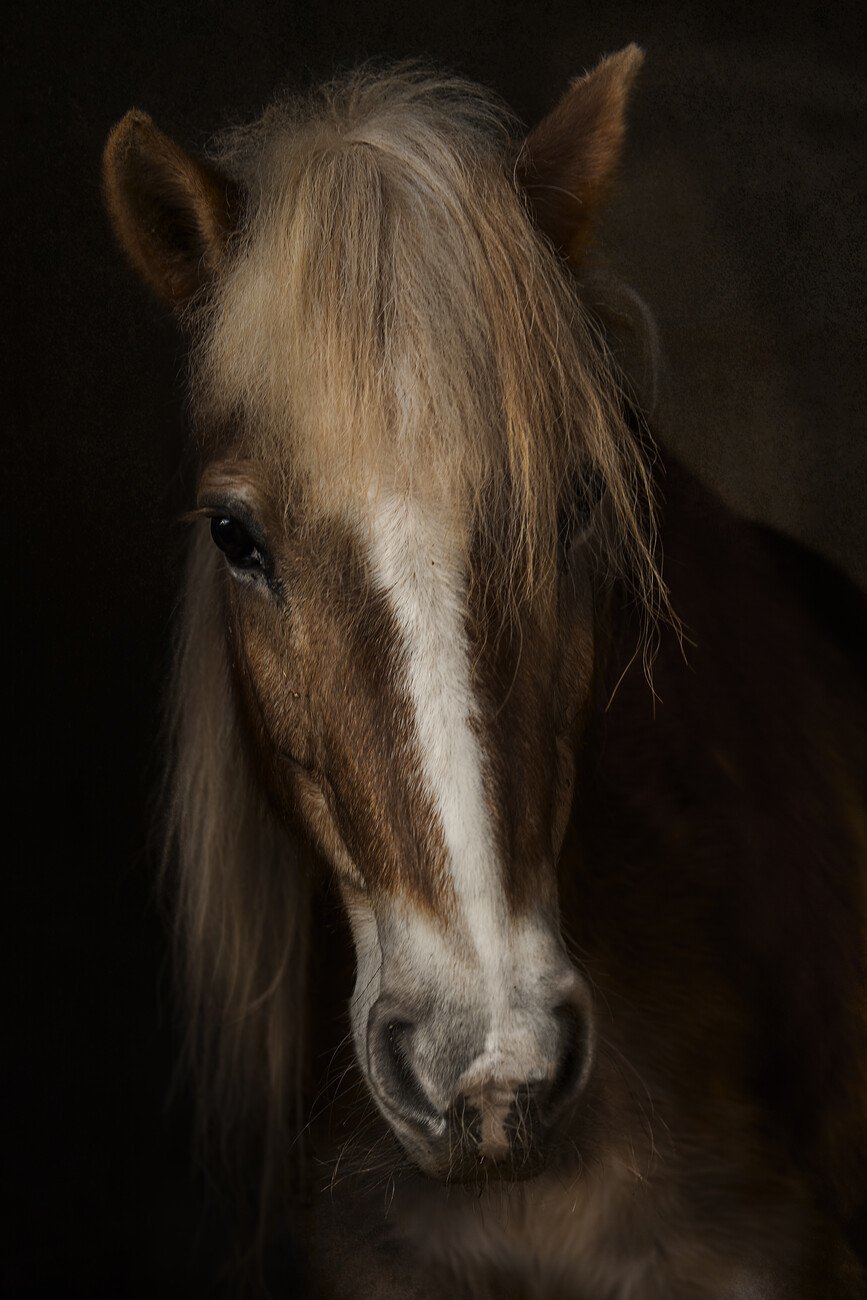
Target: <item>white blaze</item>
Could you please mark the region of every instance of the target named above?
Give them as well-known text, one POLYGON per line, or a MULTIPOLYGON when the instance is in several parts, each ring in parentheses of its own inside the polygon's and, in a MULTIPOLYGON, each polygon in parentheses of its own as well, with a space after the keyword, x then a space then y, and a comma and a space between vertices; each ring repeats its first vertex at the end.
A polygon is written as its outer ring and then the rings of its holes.
POLYGON ((492 1016, 492 1027, 508 1005, 508 981, 505 971, 509 923, 495 843, 485 797, 481 749, 472 725, 475 707, 471 683, 469 646, 465 628, 466 580, 461 550, 451 537, 447 522, 413 497, 384 494, 375 501, 370 553, 375 579, 388 596, 400 630, 406 661, 408 686, 424 780, 440 821, 460 916, 473 945, 492 1016))
MULTIPOLYGON (((490 1156, 501 1155, 509 1141, 503 1126, 513 1098, 513 1084, 553 1077, 557 1060, 558 1030, 551 1009, 574 991, 576 978, 556 935, 540 916, 527 915, 516 921, 510 914, 484 783, 484 757, 475 726, 478 713, 472 688, 471 649, 466 629, 467 589, 463 550, 441 511, 416 497, 382 493, 371 504, 369 552, 375 582, 387 597, 399 628, 417 747, 424 783, 441 828, 458 914, 457 924, 444 930, 418 910, 395 899, 392 919, 398 921, 398 941, 390 956, 410 989, 417 979, 421 988, 439 987, 443 1006, 474 1011, 484 1027, 484 1039, 458 1080, 448 1082, 449 1095, 440 1095, 436 1069, 419 1075, 430 1097, 443 1111, 458 1092, 476 1101, 482 1118, 482 1144, 490 1156)), ((372 947, 363 967, 377 974, 356 996, 353 1013, 358 1037, 380 986, 379 964, 387 955, 372 947)), ((428 1024, 428 1064, 437 1056, 436 1039, 444 1025, 428 1024)))

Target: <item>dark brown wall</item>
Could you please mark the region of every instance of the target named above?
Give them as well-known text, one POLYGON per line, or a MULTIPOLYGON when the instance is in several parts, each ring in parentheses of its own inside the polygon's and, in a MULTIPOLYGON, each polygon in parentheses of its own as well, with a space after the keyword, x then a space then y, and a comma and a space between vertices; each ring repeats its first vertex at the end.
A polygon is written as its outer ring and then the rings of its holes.
POLYGON ((199 1186, 190 1172, 186 1105, 166 1106, 173 1053, 162 931, 153 904, 154 862, 147 843, 149 797, 158 773, 157 720, 179 548, 176 513, 186 503, 179 465, 184 426, 182 353, 169 321, 127 271, 109 236, 99 200, 98 155, 110 123, 134 103, 193 148, 215 128, 257 112, 279 84, 302 85, 367 56, 425 55, 494 85, 528 121, 545 111, 570 76, 633 38, 649 55, 634 105, 629 155, 606 235, 612 262, 643 294, 658 319, 665 356, 661 411, 670 444, 732 503, 809 541, 864 580, 865 405, 863 184, 865 77, 857 5, 778 5, 439 0, 432 5, 322 3, 37 3, 6 23, 3 86, 12 97, 12 180, 2 218, 7 390, 6 490, 12 509, 12 605, 4 628, 14 650, 11 794, 10 1025, 4 1056, 14 1078, 7 1106, 12 1248, 3 1252, 8 1295, 204 1295, 214 1253, 199 1186))

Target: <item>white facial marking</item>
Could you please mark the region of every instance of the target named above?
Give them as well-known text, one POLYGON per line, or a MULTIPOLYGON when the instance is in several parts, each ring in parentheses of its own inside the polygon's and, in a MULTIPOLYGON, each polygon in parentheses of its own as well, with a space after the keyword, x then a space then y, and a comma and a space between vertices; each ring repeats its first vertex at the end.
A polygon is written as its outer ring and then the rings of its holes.
POLYGON ((461 555, 448 542, 448 526, 413 497, 386 494, 376 502, 370 554, 378 583, 387 592, 400 629, 407 658, 407 678, 425 781, 439 817, 460 914, 475 948, 479 970, 491 996, 502 998, 503 957, 508 920, 494 841, 484 795, 481 751, 471 723, 475 708, 470 678, 469 653, 464 623, 466 609, 465 584, 461 555))
MULTIPOLYGON (((560 951, 556 937, 541 920, 529 916, 517 921, 509 914, 499 855, 485 797, 482 752, 473 723, 476 714, 466 627, 466 583, 462 552, 446 517, 428 502, 384 492, 371 501, 370 555, 376 582, 387 595, 400 630, 417 747, 427 789, 441 827, 458 912, 457 925, 446 934, 404 901, 395 900, 393 918, 397 922, 399 954, 391 954, 409 987, 436 988, 447 1003, 475 1012, 486 1033, 478 1055, 466 1068, 457 1086, 464 1092, 487 1091, 493 1081, 529 1082, 548 1076, 554 1067, 548 1051, 540 1049, 540 1032, 550 1034, 551 989, 574 976, 560 951)), ((487 1098, 485 1140, 492 1151, 502 1147, 502 1107, 487 1098)))
MULTIPOLYGON (((556 924, 542 910, 513 915, 506 894, 503 862, 488 807, 484 754, 478 733, 479 707, 473 691, 464 546, 444 506, 420 495, 392 491, 372 484, 365 507, 353 502, 348 516, 367 548, 373 585, 389 602, 397 627, 401 672, 410 707, 412 735, 424 785, 438 825, 454 900, 454 915, 438 919, 401 890, 372 897, 348 887, 343 891, 356 948, 357 978, 350 1005, 356 1054, 371 1084, 370 1017, 374 1005, 385 997, 384 1010, 411 1018, 411 1068, 444 1133, 450 1106, 463 1097, 479 1114, 478 1150, 493 1160, 507 1157, 511 1144, 509 1124, 519 1087, 554 1079, 561 1054, 562 1024, 557 1010, 571 999, 583 999, 583 983, 565 954, 556 924)), ((402 1141, 401 1125, 374 1085, 373 1094, 402 1141)))

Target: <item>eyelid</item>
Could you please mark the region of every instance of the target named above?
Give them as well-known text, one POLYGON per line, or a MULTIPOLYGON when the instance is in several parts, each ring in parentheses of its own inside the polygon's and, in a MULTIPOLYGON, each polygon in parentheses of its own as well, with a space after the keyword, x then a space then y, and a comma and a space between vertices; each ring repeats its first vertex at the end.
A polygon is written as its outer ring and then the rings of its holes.
POLYGON ((203 519, 209 519, 223 516, 228 513, 227 511, 219 510, 206 506, 198 506, 182 513, 179 518, 181 523, 186 524, 194 524, 203 519))
MULTIPOLYGON (((252 514, 248 503, 240 497, 224 494, 200 492, 197 506, 182 516, 183 522, 193 523, 205 519, 231 517, 237 520, 249 535, 260 557, 259 572, 272 595, 279 600, 283 600, 283 581, 277 572, 271 549, 263 531, 252 514)), ((251 570, 245 570, 235 566, 234 571, 238 576, 253 577, 258 576, 251 570)))
POLYGON ((271 554, 265 535, 246 502, 236 497, 219 497, 215 495, 209 498, 205 496, 200 499, 196 508, 183 517, 187 521, 193 521, 202 518, 217 518, 228 516, 236 519, 244 527, 259 550, 265 555, 271 554))

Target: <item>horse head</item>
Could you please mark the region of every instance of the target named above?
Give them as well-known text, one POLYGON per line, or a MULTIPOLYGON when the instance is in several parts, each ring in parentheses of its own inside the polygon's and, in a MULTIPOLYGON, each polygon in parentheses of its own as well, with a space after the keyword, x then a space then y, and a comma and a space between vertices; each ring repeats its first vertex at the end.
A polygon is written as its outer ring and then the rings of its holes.
POLYGON ((545 1162, 560 1124, 578 1104, 594 1065, 594 1000, 560 932, 557 866, 573 795, 576 750, 593 689, 596 628, 611 566, 629 567, 645 592, 656 587, 649 486, 640 452, 625 426, 617 387, 580 301, 574 273, 620 153, 627 93, 642 56, 632 46, 574 83, 551 114, 523 138, 506 112, 479 90, 410 69, 342 83, 314 108, 283 105, 252 130, 225 138, 211 163, 196 162, 136 111, 115 127, 105 154, 105 196, 121 243, 143 278, 176 308, 192 337, 195 436, 201 465, 177 698, 174 816, 182 863, 180 902, 194 1002, 227 1028, 218 1074, 243 1055, 263 1061, 269 1088, 285 1092, 294 1068, 289 1003, 301 980, 304 912, 285 847, 299 831, 333 870, 355 943, 357 972, 350 1019, 358 1063, 377 1106, 415 1163, 438 1178, 524 1177, 545 1162))

